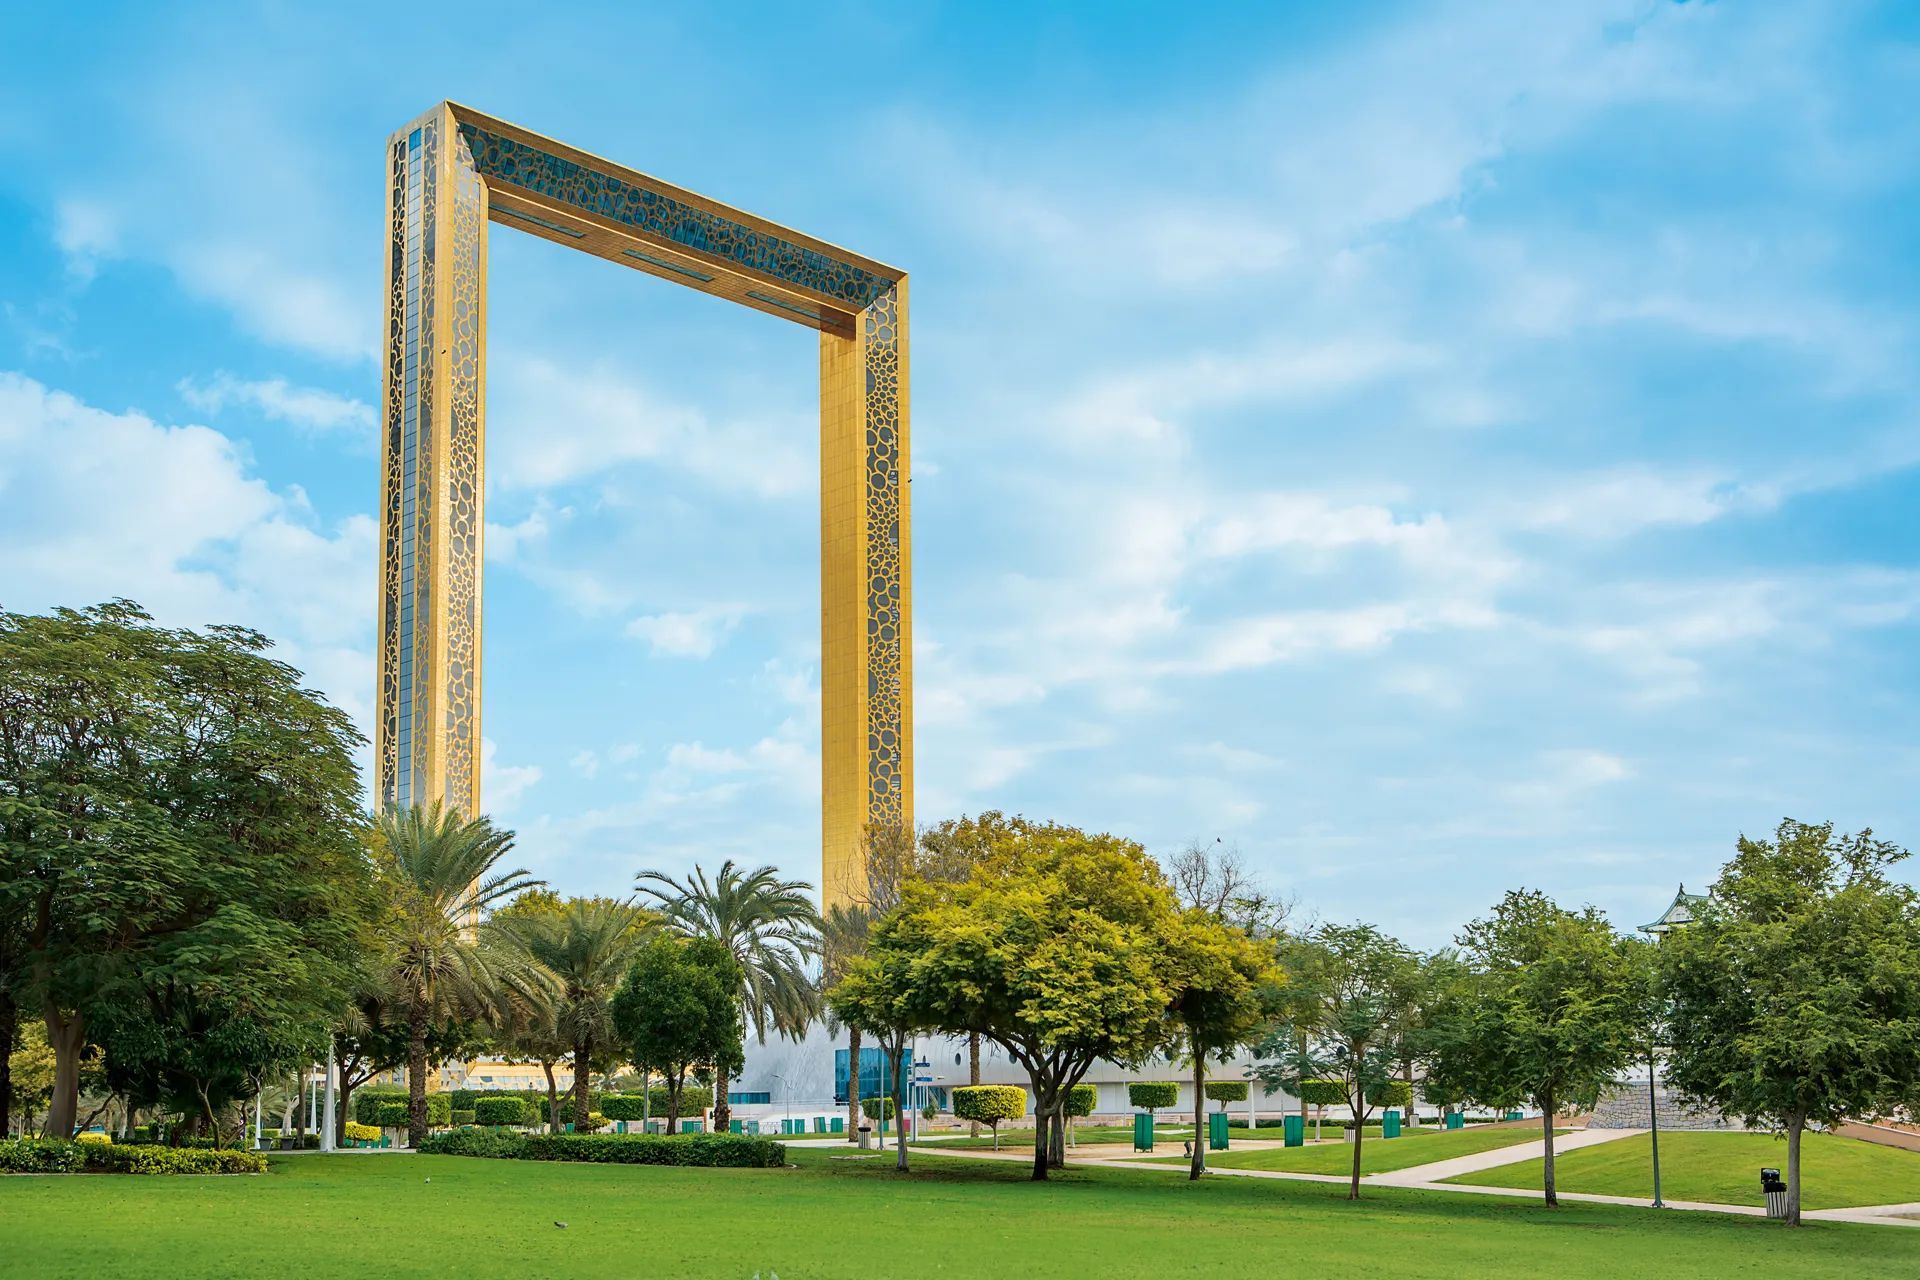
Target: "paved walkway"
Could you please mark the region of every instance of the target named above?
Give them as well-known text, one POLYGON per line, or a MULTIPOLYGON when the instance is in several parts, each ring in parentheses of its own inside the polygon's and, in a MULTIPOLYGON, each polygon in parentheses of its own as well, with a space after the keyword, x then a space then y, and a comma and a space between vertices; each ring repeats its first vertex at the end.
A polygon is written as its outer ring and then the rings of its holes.
MULTIPOLYGON (((1506 1165, 1544 1158, 1546 1141, 1540 1139, 1368 1176, 1366 1180, 1387 1185, 1423 1185, 1506 1165)), ((1646 1131, 1638 1129, 1615 1129, 1611 1130, 1586 1130, 1555 1135, 1556 1155, 1583 1148, 1637 1135, 1646 1131)))

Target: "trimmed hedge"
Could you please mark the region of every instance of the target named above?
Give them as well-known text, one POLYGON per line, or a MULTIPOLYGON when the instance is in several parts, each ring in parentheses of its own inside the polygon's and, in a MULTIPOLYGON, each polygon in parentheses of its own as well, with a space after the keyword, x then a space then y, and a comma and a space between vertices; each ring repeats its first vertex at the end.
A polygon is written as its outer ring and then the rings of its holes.
POLYGON ((890 1120, 895 1117, 896 1111, 894 1099, 890 1097, 885 1098, 875 1097, 861 1100, 860 1106, 863 1117, 884 1120, 890 1120))
POLYGON ((1151 1111, 1172 1107, 1178 1102, 1178 1084, 1173 1082, 1133 1082, 1128 1085, 1129 1103, 1136 1108, 1151 1111))
POLYGON ((785 1145, 770 1139, 727 1134, 655 1135, 516 1134, 465 1131, 431 1137, 420 1149, 422 1153, 528 1160, 740 1168, 776 1168, 785 1164, 785 1145))
POLYGON ((602 1100, 601 1111, 608 1119, 616 1121, 638 1121, 647 1117, 646 1100, 643 1094, 608 1094, 602 1100))
POLYGON ((1412 1087, 1405 1080, 1396 1080, 1368 1091, 1367 1101, 1376 1107, 1405 1108, 1411 1106, 1413 1093, 1412 1087))
POLYGON ((1246 1101, 1250 1092, 1247 1081, 1215 1081, 1205 1083, 1204 1090, 1207 1099, 1222 1103, 1246 1101))
POLYGON ((113 1145, 94 1142, 84 1143, 37 1139, 0 1140, 0 1171, 24 1173, 69 1173, 83 1170, 147 1175, 265 1173, 266 1158, 252 1151, 179 1148, 148 1145, 113 1145))
POLYGON ((952 1090, 953 1113, 957 1119, 981 1123, 997 1128, 999 1122, 1021 1118, 1025 1114, 1027 1105, 1026 1091, 1018 1086, 983 1085, 958 1087, 952 1090))
POLYGON ((474 1111, 470 1109, 462 1109, 455 1107, 451 1113, 451 1123, 455 1126, 471 1125, 476 1123, 476 1116, 474 1111))
POLYGON ((1069 1117, 1086 1117, 1092 1115, 1098 1103, 1098 1088, 1090 1084, 1080 1084, 1072 1087, 1067 1098, 1064 1114, 1069 1117))
POLYGON ((352 1121, 346 1121, 343 1130, 345 1139, 356 1141, 378 1141, 382 1135, 382 1130, 377 1126, 362 1124, 352 1121))
POLYGON ((1300 1082, 1299 1098, 1304 1104, 1316 1106, 1333 1106, 1346 1105, 1349 1101, 1345 1082, 1341 1080, 1309 1079, 1300 1082))
MULTIPOLYGON (((389 1128, 407 1128, 409 1123, 408 1098, 406 1092, 389 1089, 361 1089, 353 1094, 353 1119, 360 1123, 389 1128)), ((427 1121, 430 1126, 442 1126, 453 1123, 454 1098, 450 1092, 434 1092, 426 1095, 427 1121)))
POLYGON ((475 1099, 472 1111, 475 1123, 490 1126, 512 1126, 530 1123, 530 1115, 532 1111, 523 1098, 516 1095, 483 1095, 475 1099))

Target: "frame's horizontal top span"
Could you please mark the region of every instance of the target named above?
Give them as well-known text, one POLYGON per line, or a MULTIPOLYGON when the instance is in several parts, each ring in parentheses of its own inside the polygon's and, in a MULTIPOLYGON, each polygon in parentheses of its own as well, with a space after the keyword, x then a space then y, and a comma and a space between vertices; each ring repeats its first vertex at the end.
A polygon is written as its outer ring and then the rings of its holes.
POLYGON ((906 276, 901 271, 456 104, 447 103, 488 191, 490 219, 672 281, 811 327, 850 336, 856 315, 906 276))

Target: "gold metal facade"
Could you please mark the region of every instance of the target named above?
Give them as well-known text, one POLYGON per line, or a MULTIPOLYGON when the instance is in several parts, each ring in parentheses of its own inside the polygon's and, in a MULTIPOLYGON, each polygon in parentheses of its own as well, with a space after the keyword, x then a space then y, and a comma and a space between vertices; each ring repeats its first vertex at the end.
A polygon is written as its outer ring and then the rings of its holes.
POLYGON ((490 220, 817 330, 821 334, 823 897, 828 904, 860 894, 862 836, 869 824, 912 827, 911 594, 909 513, 907 276, 899 271, 455 104, 443 103, 394 135, 388 145, 387 348, 384 372, 376 785, 381 804, 441 804, 480 813, 481 544, 483 521, 486 227, 490 220))

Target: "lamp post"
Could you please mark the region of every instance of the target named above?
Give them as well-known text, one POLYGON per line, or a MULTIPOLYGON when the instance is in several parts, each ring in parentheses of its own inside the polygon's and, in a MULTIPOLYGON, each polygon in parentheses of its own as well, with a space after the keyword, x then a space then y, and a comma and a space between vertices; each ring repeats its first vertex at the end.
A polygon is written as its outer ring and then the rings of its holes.
POLYGON ((1663 1208, 1658 1140, 1657 1092, 1655 1086, 1656 1058, 1656 1048, 1650 1035, 1648 1062, 1649 1070, 1649 1112, 1652 1150, 1653 1208, 1663 1208))

